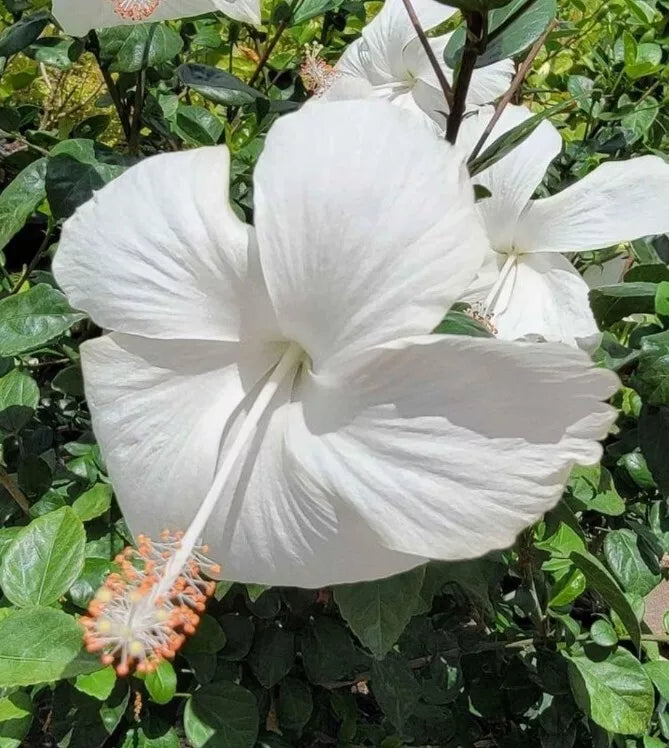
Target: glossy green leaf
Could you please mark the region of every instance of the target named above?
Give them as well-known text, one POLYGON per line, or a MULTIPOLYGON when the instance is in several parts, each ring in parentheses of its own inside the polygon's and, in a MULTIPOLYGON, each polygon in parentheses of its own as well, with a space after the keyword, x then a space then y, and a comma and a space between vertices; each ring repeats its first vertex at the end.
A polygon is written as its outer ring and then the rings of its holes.
POLYGON ((30 420, 39 403, 39 387, 33 378, 28 374, 18 369, 14 369, 0 379, 0 429, 9 433, 18 433, 30 420))
POLYGON ((0 577, 0 585, 8 599, 18 607, 42 606, 54 603, 66 592, 82 571, 84 562, 85 533, 81 521, 68 506, 34 520, 14 538, 4 556, 0 577))
POLYGON ((258 98, 265 98, 262 93, 244 83, 233 75, 221 69, 207 65, 188 63, 180 66, 176 72, 184 85, 196 91, 206 98, 219 104, 234 106, 239 106, 255 102, 258 98))
POLYGON ((630 314, 637 313, 652 313, 654 309, 654 303, 656 288, 655 283, 641 282, 634 282, 630 283, 624 283, 592 289, 589 295, 591 307, 596 320, 601 328, 607 327, 630 314))
POLYGON ((632 381, 634 387, 648 404, 655 405, 669 405, 669 331, 653 335, 648 335, 642 340, 638 366, 632 381))
POLYGON ((252 748, 255 744, 259 726, 258 708, 253 694, 241 686, 230 682, 214 682, 197 690, 186 704, 184 716, 184 726, 187 738, 194 748, 252 748))
POLYGON ((18 691, 10 695, 0 698, 0 748, 19 748, 19 746, 24 745, 23 740, 28 733, 33 719, 34 706, 30 697, 26 692, 18 691))
POLYGON ((85 318, 84 314, 72 310, 61 292, 45 284, 39 284, 24 292, 0 300, 0 356, 13 356, 40 346, 66 331, 76 322, 85 318))
POLYGON ((0 35, 0 58, 4 57, 7 58, 26 48, 37 39, 49 23, 51 19, 50 14, 46 11, 42 10, 24 17, 14 24, 5 29, 0 35))
POLYGON ((615 733, 640 735, 644 733, 648 726, 654 709, 654 699, 653 686, 649 677, 640 662, 624 648, 620 647, 602 658, 601 652, 587 649, 581 654, 566 655, 570 665, 569 674, 572 691, 579 707, 596 723, 608 731, 615 733))
POLYGON ((54 681, 100 670, 99 659, 82 651, 83 637, 82 628, 72 616, 52 608, 31 608, 18 611, 0 621, 0 688, 23 686, 54 681))
POLYGON ((113 690, 116 682, 116 673, 113 667, 108 666, 91 673, 77 676, 74 685, 77 690, 90 696, 100 701, 104 701, 109 697, 113 690))
POLYGON ((171 663, 167 660, 163 660, 156 669, 150 672, 146 675, 145 682, 146 687, 152 700, 159 704, 166 704, 170 702, 176 693, 177 679, 175 671, 171 663))
POLYGON ((644 559, 637 534, 628 529, 618 529, 607 533, 604 542, 604 551, 607 563, 625 591, 643 596, 649 593, 659 582, 661 578, 657 559, 644 559))
POLYGON ((46 197, 45 184, 45 179, 47 164, 47 158, 40 158, 24 168, 0 194, 0 249, 4 248, 12 237, 23 227, 28 219, 36 210, 46 197))
POLYGON ((425 571, 423 566, 400 575, 377 581, 338 586, 334 590, 335 599, 342 615, 361 642, 368 647, 376 658, 382 658, 396 642, 409 621, 418 602, 425 571))
POLYGON ((144 68, 160 65, 174 59, 183 48, 183 41, 178 33, 167 24, 136 24, 125 26, 118 26, 98 30, 102 56, 111 71, 126 73, 136 72, 144 68))
POLYGON ((113 490, 111 485, 103 483, 98 483, 80 495, 72 504, 72 508, 82 522, 87 522, 102 515, 110 509, 113 490))

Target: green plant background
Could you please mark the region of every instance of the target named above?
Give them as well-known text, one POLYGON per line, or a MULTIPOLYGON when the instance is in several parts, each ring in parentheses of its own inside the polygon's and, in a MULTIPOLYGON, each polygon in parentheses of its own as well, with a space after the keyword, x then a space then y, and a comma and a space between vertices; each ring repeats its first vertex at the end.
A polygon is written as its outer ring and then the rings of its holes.
MULTIPOLYGON (((0 478, 0 747, 141 748, 288 746, 502 746, 658 748, 669 744, 669 649, 663 614, 669 607, 669 588, 662 587, 669 550, 669 244, 665 236, 579 258, 582 270, 622 253, 626 259, 624 281, 592 291, 592 307, 605 334, 596 360, 619 373, 624 386, 615 399, 621 415, 600 467, 575 470, 562 503, 507 550, 470 563, 434 563, 390 580, 314 591, 220 583, 200 628, 178 657, 148 677, 121 679, 81 650, 80 616, 121 548, 130 541, 90 428, 79 364, 78 345, 99 332, 83 315, 71 310, 48 272, 60 225, 91 193, 142 157, 161 151, 226 142, 233 153, 231 197, 240 216, 252 218, 252 170, 271 122, 307 98, 298 70, 308 43, 317 42, 332 63, 381 4, 354 0, 275 0, 264 7, 262 32, 214 15, 179 22, 104 30, 80 40, 64 36, 53 24, 44 1, 5 0, 0 10, 0 431, 2 450, 0 478), (259 62, 275 36, 277 43, 260 71, 259 62)), ((517 97, 537 111, 575 99, 554 118, 566 143, 540 191, 554 192, 606 160, 667 151, 669 29, 667 0, 559 0, 557 24, 517 97)), ((444 329, 465 334, 486 334, 456 310, 444 320, 444 329)))

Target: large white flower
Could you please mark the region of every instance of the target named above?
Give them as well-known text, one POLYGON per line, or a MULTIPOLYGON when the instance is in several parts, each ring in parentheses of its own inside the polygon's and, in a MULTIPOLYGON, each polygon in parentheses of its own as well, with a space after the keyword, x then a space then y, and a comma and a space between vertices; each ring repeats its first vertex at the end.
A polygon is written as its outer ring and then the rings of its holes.
MULTIPOLYGON (((561 152, 562 138, 553 125, 545 120, 529 138, 503 158, 475 177, 474 181, 486 187, 493 194, 477 203, 492 247, 480 273, 464 298, 482 303, 485 311, 491 314, 500 337, 511 340, 535 333, 549 340, 573 344, 598 332, 588 301, 588 285, 565 256, 559 254, 600 249, 642 237, 669 231, 669 165, 659 157, 645 156, 622 162, 606 162, 576 183, 548 198, 531 200, 551 161, 561 152)), ((464 147, 471 151, 492 116, 492 108, 486 107, 464 119, 460 133, 464 147)), ((508 106, 486 143, 487 147, 503 134, 532 115, 525 107, 508 106)))
POLYGON ((233 19, 255 25, 260 25, 260 0, 53 0, 53 13, 65 32, 77 36, 85 35, 90 29, 107 27, 130 23, 156 21, 187 17, 219 11, 233 19))
POLYGON ((476 217, 472 191, 457 151, 438 139, 412 115, 381 101, 327 103, 281 119, 271 130, 255 172, 255 229, 239 221, 228 204, 229 154, 224 146, 150 157, 101 190, 65 224, 54 274, 73 304, 113 333, 82 345, 82 361, 93 424, 127 522, 135 535, 189 527, 185 546, 203 536, 226 579, 310 587, 382 577, 420 565, 426 558, 463 559, 511 545, 517 533, 557 502, 573 463, 594 463, 615 412, 603 402, 617 387, 614 374, 593 368, 584 353, 565 347, 429 334, 477 273, 487 242, 476 217))
MULTIPOLYGON (((448 108, 436 75, 411 23, 406 9, 402 0, 385 0, 383 7, 376 17, 364 27, 361 37, 347 47, 334 69, 337 76, 323 96, 329 100, 367 96, 390 100, 396 105, 427 115, 441 126, 445 124, 444 113, 448 108)), ((472 106, 490 103, 507 91, 514 72, 514 64, 510 59, 475 70, 469 90, 467 102, 472 106)), ((423 30, 428 30, 442 23, 455 13, 455 9, 432 0, 411 0, 423 30)), ((436 57, 449 82, 453 83, 453 71, 446 66, 442 57, 451 33, 429 39, 436 57)))

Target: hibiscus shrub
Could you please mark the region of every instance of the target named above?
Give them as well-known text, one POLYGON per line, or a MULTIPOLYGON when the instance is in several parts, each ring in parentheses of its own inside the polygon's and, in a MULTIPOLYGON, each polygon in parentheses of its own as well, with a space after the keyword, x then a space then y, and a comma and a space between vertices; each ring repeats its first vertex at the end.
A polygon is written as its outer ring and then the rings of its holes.
MULTIPOLYGON (((669 589, 663 561, 669 552, 669 241, 662 234, 571 258, 593 288, 589 304, 603 336, 593 355, 599 365, 617 372, 624 386, 613 399, 620 414, 599 466, 574 469, 561 504, 520 536, 513 547, 473 561, 433 562, 390 579, 314 590, 220 582, 196 632, 172 662, 165 659, 154 672, 123 677, 82 649, 80 618, 131 537, 117 506, 85 402, 78 347, 101 331, 68 303, 50 273, 62 223, 97 190, 145 156, 226 142, 232 155, 230 196, 239 217, 252 219, 252 172, 270 125, 327 83, 335 62, 381 5, 353 0, 275 0, 263 6, 263 26, 255 27, 212 13, 191 19, 100 29, 77 39, 62 32, 42 0, 1 0, 0 33, 0 508, 0 747, 227 748, 336 745, 535 746, 607 746, 656 748, 669 743, 669 589)), ((667 151, 669 124, 667 0, 554 0, 516 1, 496 12, 499 32, 487 50, 488 62, 531 59, 515 98, 557 123, 564 141, 537 194, 551 195, 606 161, 667 151)), ((463 303, 448 313, 439 331, 488 337, 489 327, 463 303)), ((523 141, 530 129, 526 124, 481 154, 490 164, 523 141)), ((456 30, 444 53, 457 66, 465 34, 456 15, 441 30, 456 30)))

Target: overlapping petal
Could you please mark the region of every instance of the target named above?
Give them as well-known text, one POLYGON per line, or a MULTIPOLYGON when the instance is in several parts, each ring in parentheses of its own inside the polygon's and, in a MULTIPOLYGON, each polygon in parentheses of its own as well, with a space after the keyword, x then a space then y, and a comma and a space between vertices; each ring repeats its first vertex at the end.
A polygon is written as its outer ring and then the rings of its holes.
POLYGON ((244 409, 246 399, 280 357, 281 349, 278 345, 243 346, 239 344, 203 341, 161 340, 113 334, 85 343, 82 347, 82 363, 86 385, 86 393, 96 433, 124 515, 134 533, 147 532, 156 537, 164 529, 178 530, 187 527, 212 482, 224 437, 233 428, 235 415, 244 409))
POLYGON ((53 0, 53 14, 67 33, 80 37, 91 29, 122 25, 142 21, 149 22, 195 16, 217 10, 236 20, 256 25, 260 24, 260 0, 85 0, 53 0))
POLYGON ((643 156, 621 162, 608 162, 601 165, 581 180, 551 197, 531 202, 523 213, 517 227, 516 244, 523 252, 569 252, 599 249, 646 236, 669 232, 669 164, 657 156, 643 156))
MULTIPOLYGON (((518 146, 488 169, 475 176, 474 182, 483 185, 491 192, 491 196, 478 202, 478 208, 485 223, 490 241, 494 249, 502 251, 513 249, 516 242, 516 231, 519 218, 533 194, 541 182, 551 161, 560 153, 562 142, 560 134, 547 119, 527 138, 518 146)), ((494 108, 486 107, 477 112, 467 116, 462 123, 458 142, 470 153, 476 145, 493 115, 494 108)), ((525 107, 508 105, 485 142, 484 150, 507 132, 531 117, 532 113, 525 107)))
POLYGON ((265 278, 283 334, 301 345, 311 357, 315 369, 335 365, 358 350, 405 335, 428 333, 436 326, 449 306, 461 295, 478 270, 487 243, 476 216, 472 193, 458 152, 421 125, 411 115, 382 101, 328 103, 280 119, 270 133, 255 172, 256 228, 265 278))
POLYGON ((304 424, 291 423, 287 444, 300 444, 299 457, 319 483, 330 488, 378 534, 384 546, 406 553, 416 552, 442 559, 471 558, 511 544, 519 531, 557 503, 573 463, 594 464, 602 453, 597 441, 605 436, 615 417, 615 410, 600 402, 618 388, 617 378, 612 373, 593 368, 585 353, 561 345, 508 343, 501 340, 443 336, 432 336, 393 343, 368 353, 361 368, 344 382, 312 379, 304 398, 304 424))
POLYGON ((272 324, 265 290, 254 247, 253 229, 236 218, 228 200, 229 154, 224 146, 156 156, 139 163, 99 191, 66 222, 53 268, 56 278, 74 307, 83 309, 102 327, 125 333, 161 338, 237 340, 250 328, 272 324))
POLYGON ((588 285, 568 259, 559 254, 537 253, 518 257, 515 265, 501 289, 492 311, 495 326, 503 339, 511 340, 530 335, 539 335, 550 341, 564 342, 574 345, 580 340, 597 334, 598 330, 588 300, 588 285))

